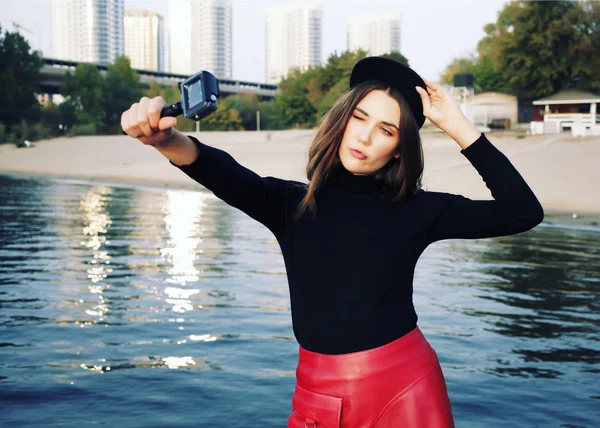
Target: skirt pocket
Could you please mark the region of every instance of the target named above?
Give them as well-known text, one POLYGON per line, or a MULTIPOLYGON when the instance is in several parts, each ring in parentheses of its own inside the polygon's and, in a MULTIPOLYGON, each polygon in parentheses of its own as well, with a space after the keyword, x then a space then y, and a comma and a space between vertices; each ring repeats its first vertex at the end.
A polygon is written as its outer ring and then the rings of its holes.
POLYGON ((342 398, 322 394, 310 391, 296 384, 294 393, 292 397, 292 408, 304 421, 305 427, 310 428, 340 428, 341 424, 342 398))

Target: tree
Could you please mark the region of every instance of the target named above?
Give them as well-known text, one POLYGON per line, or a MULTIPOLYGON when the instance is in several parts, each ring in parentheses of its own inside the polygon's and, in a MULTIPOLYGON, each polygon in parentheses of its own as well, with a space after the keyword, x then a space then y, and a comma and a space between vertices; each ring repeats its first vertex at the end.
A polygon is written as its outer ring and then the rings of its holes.
POLYGON ((232 100, 233 100, 232 106, 239 112, 242 125, 245 130, 257 130, 256 121, 257 113, 260 109, 260 103, 256 94, 249 92, 247 93, 243 93, 233 96, 232 100))
POLYGON ((580 16, 576 1, 542 2, 526 2, 520 1, 508 4, 500 14, 495 30, 497 36, 495 42, 490 45, 490 49, 497 49, 501 54, 491 54, 497 70, 501 72, 505 87, 511 89, 519 98, 530 99, 546 96, 571 86, 578 59, 573 57, 575 46, 573 41, 578 39, 577 31, 574 25, 580 16))
POLYGON ((364 51, 359 50, 354 52, 346 51, 340 54, 335 53, 331 55, 324 66, 315 66, 303 71, 296 69, 291 70, 285 78, 279 84, 280 93, 275 98, 274 102, 279 115, 277 122, 284 127, 313 127, 321 117, 348 88, 349 77, 354 64, 368 54, 364 51))
POLYGON ((513 93, 522 99, 533 99, 550 95, 558 91, 573 88, 594 92, 600 90, 600 58, 597 54, 600 50, 600 3, 596 1, 582 1, 564 0, 553 2, 514 1, 507 4, 498 14, 496 22, 484 26, 485 35, 477 45, 477 57, 455 59, 442 74, 442 79, 449 84, 457 72, 472 72, 475 77, 475 91, 490 90, 513 93))
POLYGON ((276 105, 273 99, 268 101, 264 101, 260 103, 260 109, 261 113, 260 117, 261 125, 261 129, 277 130, 285 128, 281 114, 276 105))
POLYGON ((35 97, 36 87, 39 77, 39 72, 42 66, 42 59, 38 52, 30 52, 30 47, 27 41, 18 33, 3 32, 0 26, 0 122, 5 124, 8 133, 12 125, 19 124, 22 120, 29 121, 37 120, 40 114, 40 106, 35 97))
POLYGON ((57 136, 61 134, 60 124, 63 123, 61 116, 60 106, 58 106, 50 99, 42 109, 41 114, 41 120, 42 124, 46 126, 52 136, 57 136))
POLYGON ((158 84, 156 81, 150 81, 149 88, 146 93, 146 96, 151 99, 158 96, 162 97, 165 100, 166 104, 171 104, 180 101, 181 95, 179 89, 177 85, 166 86, 158 84))
POLYGON ((558 91, 573 88, 588 90, 599 89, 599 61, 596 53, 600 47, 600 8, 596 2, 580 2, 569 0, 553 2, 535 2, 517 1, 507 4, 499 14, 496 23, 485 26, 486 36, 478 45, 480 56, 490 61, 492 67, 497 74, 495 78, 503 90, 514 93, 521 99, 532 99, 550 95, 558 91))
MULTIPOLYGON (((261 104, 261 115, 269 129, 279 129, 293 127, 313 127, 343 94, 348 91, 350 75, 353 68, 357 61, 367 56, 367 52, 362 50, 346 51, 339 54, 335 52, 328 59, 326 64, 322 66, 312 66, 306 70, 292 69, 279 83, 279 92, 273 100, 261 104)), ((393 59, 408 65, 408 59, 398 52, 392 52, 381 56, 393 59)))
POLYGON ((130 61, 127 57, 123 56, 116 58, 113 64, 109 66, 103 82, 103 87, 102 102, 104 109, 104 122, 105 130, 110 133, 114 133, 120 130, 120 122, 122 113, 141 98, 143 93, 140 83, 140 78, 137 72, 131 68, 130 61))
POLYGON ((239 111, 233 107, 234 100, 232 95, 219 100, 217 110, 201 120, 200 125, 202 130, 213 130, 230 131, 241 130, 243 129, 239 111))
POLYGON ((444 83, 451 85, 453 85, 454 81, 454 77, 456 74, 467 73, 473 73, 476 66, 477 59, 473 54, 470 57, 454 59, 445 69, 440 76, 440 80, 444 83))
POLYGON ((393 52, 382 55, 381 56, 395 60, 408 66, 409 66, 409 64, 408 59, 399 52, 393 52))
POLYGON ((70 117, 66 118, 65 122, 69 119, 73 120, 72 114, 74 113, 74 123, 65 123, 66 126, 79 125, 92 125, 98 128, 102 125, 102 121, 104 117, 104 112, 102 102, 103 78, 95 65, 88 63, 79 63, 75 69, 75 73, 67 72, 63 84, 62 93, 65 97, 65 101, 61 105, 61 112, 67 113, 70 117))
POLYGON ((575 86, 582 90, 600 94, 600 55, 597 54, 600 52, 600 2, 589 0, 580 3, 580 16, 577 27, 580 40, 577 44, 577 49, 574 55, 578 59, 577 64, 573 67, 575 86))

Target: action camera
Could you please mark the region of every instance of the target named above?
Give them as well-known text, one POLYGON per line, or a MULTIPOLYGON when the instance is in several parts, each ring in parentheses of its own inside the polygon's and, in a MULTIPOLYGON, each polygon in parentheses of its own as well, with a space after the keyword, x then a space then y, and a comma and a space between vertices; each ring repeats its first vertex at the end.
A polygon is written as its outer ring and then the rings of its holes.
POLYGON ((161 117, 170 116, 178 116, 182 114, 187 118, 198 121, 213 112, 217 109, 217 99, 220 95, 218 81, 214 75, 207 71, 203 70, 182 82, 178 83, 181 95, 181 102, 165 106, 161 112, 161 117))

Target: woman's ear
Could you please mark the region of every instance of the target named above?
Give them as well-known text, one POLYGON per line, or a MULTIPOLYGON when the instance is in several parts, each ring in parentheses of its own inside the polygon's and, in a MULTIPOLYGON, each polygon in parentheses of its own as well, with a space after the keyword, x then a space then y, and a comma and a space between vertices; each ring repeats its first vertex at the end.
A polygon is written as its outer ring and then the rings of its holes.
POLYGON ((400 153, 398 151, 395 155, 394 153, 394 158, 396 158, 396 159, 400 157, 400 153))

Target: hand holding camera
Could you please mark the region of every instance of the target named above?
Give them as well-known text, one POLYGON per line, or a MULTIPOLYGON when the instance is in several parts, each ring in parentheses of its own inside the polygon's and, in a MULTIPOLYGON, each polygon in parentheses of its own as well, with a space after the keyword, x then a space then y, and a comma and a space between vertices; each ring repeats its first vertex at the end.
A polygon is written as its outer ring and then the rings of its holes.
POLYGON ((121 117, 121 125, 125 134, 137 139, 148 145, 157 146, 171 137, 172 129, 177 123, 176 117, 182 114, 186 117, 195 120, 200 120, 217 109, 217 99, 220 93, 217 78, 207 71, 202 71, 178 84, 181 95, 181 101, 167 106, 162 96, 151 99, 145 96, 137 103, 133 104, 121 117))
POLYGON ((125 133, 130 136, 139 140, 145 144, 154 146, 159 144, 171 137, 172 128, 176 125, 177 121, 176 117, 169 116, 161 117, 161 111, 167 105, 162 97, 157 97, 150 99, 144 96, 139 102, 134 104, 126 111, 121 115, 121 125, 125 133))

